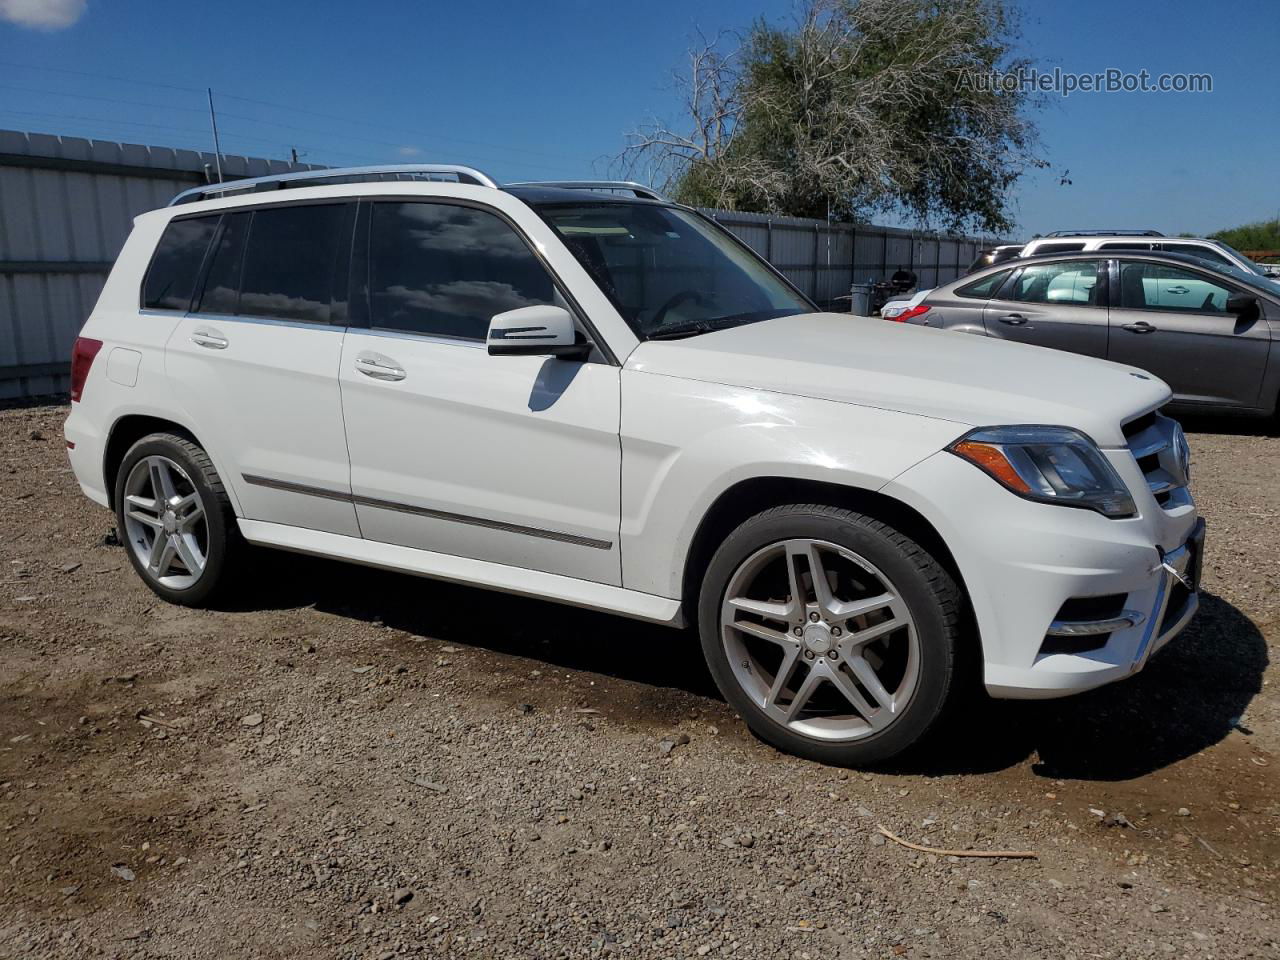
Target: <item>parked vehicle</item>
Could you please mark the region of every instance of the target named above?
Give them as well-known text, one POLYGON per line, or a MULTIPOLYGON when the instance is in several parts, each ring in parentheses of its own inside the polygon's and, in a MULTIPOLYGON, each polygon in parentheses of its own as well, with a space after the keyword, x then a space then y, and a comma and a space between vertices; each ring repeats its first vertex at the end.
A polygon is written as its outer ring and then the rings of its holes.
POLYGON ((974 661, 993 696, 1054 698, 1132 675, 1194 616, 1203 529, 1188 487, 1188 450, 1179 425, 1157 412, 1170 397, 1166 384, 1129 366, 819 311, 778 273, 711 220, 634 184, 508 185, 465 167, 417 166, 312 172, 198 188, 139 218, 74 349, 72 406, 64 429, 72 468, 86 495, 114 510, 130 563, 153 592, 175 604, 208 605, 246 568, 246 542, 589 607, 672 626, 695 625, 716 684, 756 732, 781 748, 830 763, 863 763, 897 754, 936 724, 974 661))
POLYGON ((1166 237, 1153 230, 1138 231, 1085 231, 1073 233, 1066 231, 1055 232, 1030 241, 1023 246, 1018 256, 1025 257, 1074 252, 1097 252, 1112 254, 1121 251, 1145 251, 1181 254, 1198 258, 1217 266, 1233 267, 1256 276, 1271 277, 1269 269, 1256 263, 1224 242, 1208 238, 1166 237))
POLYGON ((1280 283, 1223 265, 1213 266, 1198 258, 1168 253, 1125 251, 1111 254, 1077 253, 1017 260, 939 287, 895 318, 899 321, 1060 349, 1142 367, 1170 384, 1175 402, 1187 409, 1274 416, 1280 396, 1280 283))
POLYGON ((1023 244, 1008 244, 1006 245, 999 245, 981 250, 978 255, 964 272, 968 274, 987 267, 997 265, 1019 256, 1023 248, 1023 244))

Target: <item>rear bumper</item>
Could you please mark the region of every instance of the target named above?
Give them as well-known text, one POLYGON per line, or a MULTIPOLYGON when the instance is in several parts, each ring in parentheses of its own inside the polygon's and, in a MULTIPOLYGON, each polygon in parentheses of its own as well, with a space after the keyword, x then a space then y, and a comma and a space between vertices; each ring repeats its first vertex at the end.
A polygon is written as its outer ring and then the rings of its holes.
POLYGON ((105 486, 103 467, 106 438, 88 416, 84 414, 79 403, 72 403, 70 413, 64 423, 64 436, 66 440, 68 457, 75 477, 85 495, 102 506, 110 506, 110 496, 105 486))

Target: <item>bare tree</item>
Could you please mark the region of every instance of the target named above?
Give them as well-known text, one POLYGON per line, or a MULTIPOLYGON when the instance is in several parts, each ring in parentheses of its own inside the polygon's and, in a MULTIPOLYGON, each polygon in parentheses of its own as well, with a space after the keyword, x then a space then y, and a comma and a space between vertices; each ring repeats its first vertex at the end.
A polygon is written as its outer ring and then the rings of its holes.
POLYGON ((1042 164, 1035 154, 1036 130, 1026 115, 1034 100, 1029 94, 961 81, 966 76, 1021 66, 1009 53, 1018 32, 1003 0, 808 0, 789 29, 758 22, 732 53, 720 53, 723 38, 699 44, 690 54, 690 71, 680 77, 686 117, 679 128, 655 123, 635 133, 618 159, 630 174, 642 168, 683 201, 805 216, 861 217, 877 211, 901 209, 921 221, 998 230, 1007 228, 1007 190, 1028 167, 1042 164))

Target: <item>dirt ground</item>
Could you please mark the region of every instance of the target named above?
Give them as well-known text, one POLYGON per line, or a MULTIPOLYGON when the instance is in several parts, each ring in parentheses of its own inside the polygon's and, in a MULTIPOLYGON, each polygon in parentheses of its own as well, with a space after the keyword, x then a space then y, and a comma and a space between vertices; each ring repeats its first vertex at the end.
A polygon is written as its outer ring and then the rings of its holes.
POLYGON ((754 740, 716 695, 691 635, 562 607, 281 554, 266 554, 253 587, 234 609, 198 612, 165 605, 144 587, 108 537, 113 517, 81 496, 64 459, 59 405, 0 410, 0 957, 552 957, 1021 958, 1280 957, 1280 704, 1275 663, 1280 635, 1280 440, 1245 425, 1214 424, 1193 434, 1196 492, 1209 526, 1203 609, 1195 624, 1134 679, 1076 699, 1047 703, 977 703, 927 751, 891 771, 848 772, 786 757, 754 740), (1035 850, 1036 860, 983 860, 919 854, 876 835, 877 822, 911 841, 949 848, 1035 850))

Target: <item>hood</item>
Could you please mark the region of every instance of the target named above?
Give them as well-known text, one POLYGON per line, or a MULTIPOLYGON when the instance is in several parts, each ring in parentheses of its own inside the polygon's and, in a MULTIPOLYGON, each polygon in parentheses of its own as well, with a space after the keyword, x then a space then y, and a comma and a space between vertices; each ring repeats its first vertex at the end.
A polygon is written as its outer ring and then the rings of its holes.
POLYGON ((1121 423, 1165 403, 1172 393, 1160 379, 1132 367, 1055 350, 972 335, 845 314, 814 313, 749 324, 681 340, 644 342, 627 358, 626 369, 848 403, 949 420, 968 426, 1033 423, 1068 426, 1084 431, 1103 447, 1124 447, 1121 423))

